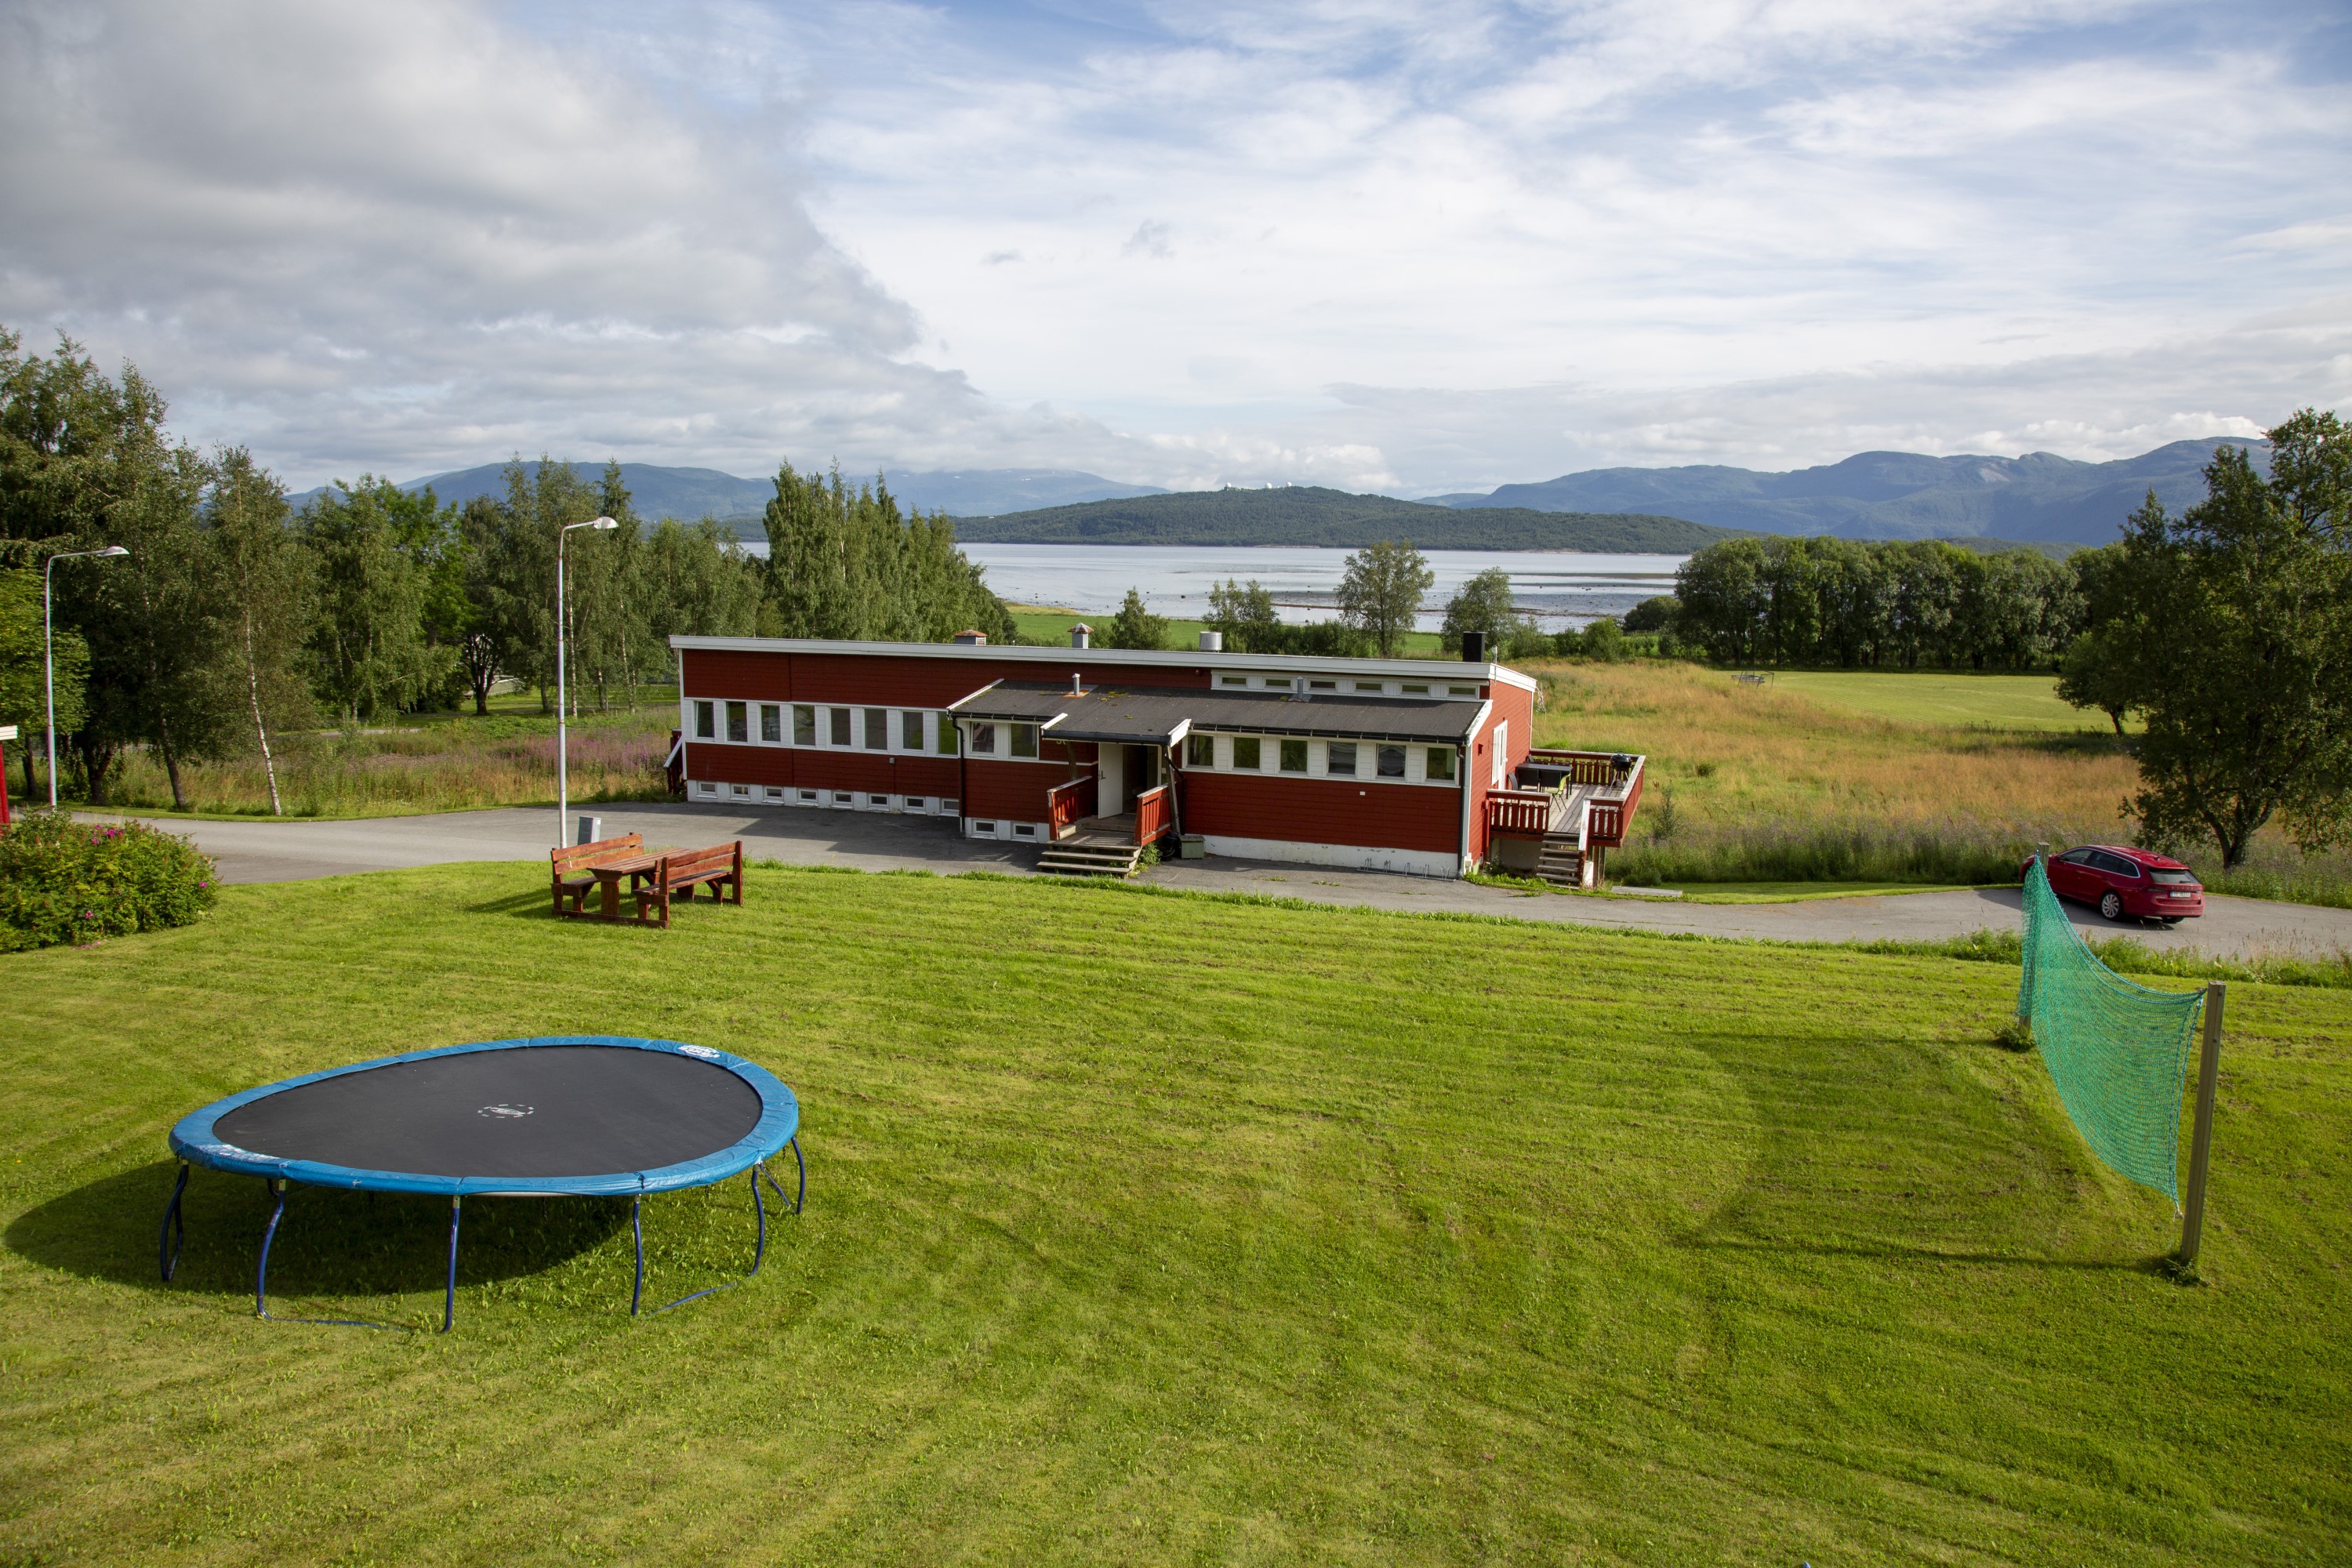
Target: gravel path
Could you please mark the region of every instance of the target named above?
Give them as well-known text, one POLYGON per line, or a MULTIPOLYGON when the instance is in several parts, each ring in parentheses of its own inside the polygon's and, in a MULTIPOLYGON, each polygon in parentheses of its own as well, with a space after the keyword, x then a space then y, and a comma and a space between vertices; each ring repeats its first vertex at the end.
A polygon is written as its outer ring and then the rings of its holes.
MULTIPOLYGON (((1155 885, 1217 891, 1245 891, 1380 909, 1467 911, 1528 920, 1792 941, 1934 940, 1987 929, 2015 929, 2019 894, 2000 889, 1738 905, 1707 905, 1620 897, 1532 895, 1462 882, 1263 862, 1213 859, 1165 864, 1145 874, 1155 885)), ((191 823, 155 818, 157 825, 187 835, 217 860, 226 882, 283 881, 467 860, 511 860, 544 857, 557 825, 552 808, 520 808, 340 822, 247 820, 191 823)), ((1031 875, 1038 851, 1031 847, 961 839, 948 820, 829 811, 736 812, 717 805, 648 804, 599 809, 606 835, 639 832, 649 845, 692 846, 741 837, 749 857, 871 869, 986 870, 1031 875)), ((2195 948, 2218 956, 2298 955, 2328 959, 2352 950, 2352 910, 2209 896, 2206 915, 2174 929, 2110 924, 2087 909, 2068 908, 2076 923, 2091 932, 2131 934, 2153 948, 2195 948)))

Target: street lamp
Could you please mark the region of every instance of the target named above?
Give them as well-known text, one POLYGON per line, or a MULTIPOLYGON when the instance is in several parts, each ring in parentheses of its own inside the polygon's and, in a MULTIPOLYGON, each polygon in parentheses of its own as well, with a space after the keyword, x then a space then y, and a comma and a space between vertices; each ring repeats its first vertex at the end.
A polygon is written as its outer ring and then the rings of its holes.
POLYGON ((113 558, 129 556, 129 550, 117 544, 96 550, 52 554, 44 567, 44 589, 45 685, 47 700, 47 742, 49 805, 53 811, 58 805, 51 592, 54 565, 58 560, 79 558, 113 558))
POLYGON ((579 528, 610 531, 619 527, 615 519, 602 516, 587 521, 565 525, 559 530, 558 573, 558 619, 559 732, 559 832, 556 845, 562 848, 568 841, 568 706, 564 652, 566 640, 565 599, 563 557, 564 535, 579 528))

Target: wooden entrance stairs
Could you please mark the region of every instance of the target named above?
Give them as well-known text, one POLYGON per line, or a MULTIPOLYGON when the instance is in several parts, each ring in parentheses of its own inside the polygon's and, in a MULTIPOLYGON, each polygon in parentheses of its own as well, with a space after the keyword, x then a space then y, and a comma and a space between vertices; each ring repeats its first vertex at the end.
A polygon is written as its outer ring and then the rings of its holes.
POLYGON ((1135 820, 1132 815, 1085 818, 1045 849, 1037 867, 1042 873, 1072 876, 1104 876, 1129 878, 1136 875, 1144 846, 1135 843, 1135 820))
POLYGON ((1577 847, 1575 835, 1547 834, 1542 841, 1536 874, 1539 879, 1555 886, 1574 889, 1582 889, 1585 856, 1577 847))

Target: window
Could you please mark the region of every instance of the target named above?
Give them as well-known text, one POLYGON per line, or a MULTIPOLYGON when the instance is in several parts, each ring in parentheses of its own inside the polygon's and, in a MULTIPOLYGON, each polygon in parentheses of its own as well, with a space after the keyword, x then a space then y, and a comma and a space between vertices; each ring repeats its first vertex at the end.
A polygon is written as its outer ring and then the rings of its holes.
POLYGON ((695 785, 696 792, 704 795, 716 795, 719 792, 719 786, 716 783, 704 781, 698 781, 695 785))
POLYGON ((1307 745, 1305 740, 1285 739, 1279 742, 1279 767, 1282 772, 1305 773, 1307 766, 1307 745))
POLYGON ((802 802, 809 804, 817 804, 819 800, 818 791, 812 789, 801 789, 796 792, 798 799, 802 802))
POLYGON ((956 755, 958 751, 958 728, 949 715, 942 713, 938 720, 936 732, 938 752, 943 755, 956 755))
POLYGON ((1500 789, 1504 787, 1506 775, 1506 758, 1508 752, 1507 721, 1496 724, 1492 737, 1492 747, 1490 788, 1500 789))
POLYGON ((739 701, 729 701, 726 706, 727 740, 731 742, 744 742, 749 741, 748 704, 739 701))
POLYGON ((994 836, 996 831, 996 823, 992 820, 975 820, 973 824, 973 834, 980 836, 994 836))
POLYGON ((1035 824, 1016 824, 1013 830, 1017 837, 1034 837, 1036 831, 1035 824))
POLYGON ((868 795, 866 803, 872 807, 887 808, 890 803, 890 797, 886 795, 868 795))
POLYGON ((2075 848, 2055 857, 2058 861, 2070 864, 2087 864, 2094 858, 2095 851, 2088 848, 2075 848))
POLYGON ((1406 683, 1402 686, 1402 691, 1408 695, 1430 695, 1431 688, 1427 683, 1406 683))
POLYGON ((1337 689, 1337 681, 1328 679, 1309 680, 1309 687, 1311 690, 1325 691, 1337 689))
POLYGON ((1246 676, 1228 675, 1221 678, 1220 684, 1225 687, 1246 687, 1248 683, 1246 676))
POLYGON ((851 734, 851 715, 849 710, 841 708, 828 709, 830 742, 833 746, 846 747, 852 744, 851 734))
POLYGON ((1354 684, 1354 689, 1359 692, 1381 692, 1385 689, 1383 682, 1358 680, 1354 684))
POLYGON ((709 700, 697 700, 694 705, 696 713, 696 736, 701 739, 716 739, 715 702, 709 700))
POLYGON ((1237 769, 1256 770, 1261 766, 1260 753, 1261 742, 1257 737, 1235 737, 1233 742, 1233 766, 1237 769))
POLYGON ((1426 777, 1433 782, 1451 782, 1454 777, 1454 752, 1451 748, 1433 747, 1427 749, 1426 763, 1426 777))
POLYGON ((779 743, 782 741, 781 705, 762 704, 761 708, 761 738, 763 742, 779 743))
POLYGON ((888 714, 886 709, 867 709, 865 714, 865 744, 867 749, 887 749, 888 745, 888 714))
POLYGON ((1448 687, 1449 695, 1456 697, 1476 697, 1478 689, 1475 686, 1463 686, 1457 685, 1448 687))
POLYGON ((943 798, 940 803, 940 815, 952 816, 960 816, 960 800, 953 798, 943 798))
POLYGON ((1327 773, 1335 776, 1354 777, 1357 773, 1357 745, 1352 742, 1334 742, 1328 744, 1327 750, 1327 773))
POLYGON ((1394 745, 1381 745, 1377 748, 1377 773, 1380 777, 1402 779, 1405 773, 1405 748, 1394 745))
POLYGON ((855 797, 853 794, 846 792, 833 792, 833 803, 837 805, 847 806, 855 806, 855 797))
POLYGON ((923 734, 924 716, 919 710, 908 710, 901 713, 901 749, 916 752, 923 751, 923 734))
POLYGON ((1187 736, 1185 760, 1188 766, 1204 768, 1213 767, 1215 760, 1215 742, 1213 734, 1192 733, 1187 736))
POLYGON ((1262 678, 1262 683, 1266 689, 1292 689, 1296 687, 1293 678, 1286 677, 1266 676, 1262 678))
POLYGON ((765 797, 772 801, 780 801, 785 798, 785 790, 780 786, 770 785, 765 787, 765 797))
POLYGON ((1035 725, 1016 723, 1010 726, 1010 754, 1015 757, 1034 758, 1038 753, 1038 729, 1035 725))
POLYGON ((733 796, 748 798, 751 793, 751 786, 738 784, 730 786, 730 792, 733 796))
POLYGON ((996 751, 994 724, 976 723, 971 726, 971 749, 974 754, 983 755, 992 754, 996 751))
POLYGON ((813 705, 795 705, 793 709, 793 743, 797 746, 814 747, 817 744, 816 734, 815 710, 813 705))

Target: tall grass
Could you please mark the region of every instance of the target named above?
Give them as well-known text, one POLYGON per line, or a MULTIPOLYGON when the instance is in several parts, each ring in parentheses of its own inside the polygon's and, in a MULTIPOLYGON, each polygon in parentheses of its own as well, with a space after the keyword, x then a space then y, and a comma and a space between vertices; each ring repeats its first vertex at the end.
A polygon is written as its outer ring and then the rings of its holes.
MULTIPOLYGON (((1609 858, 1612 879, 1656 884, 1753 881, 1998 882, 2011 879, 2035 843, 2134 842, 2137 831, 2125 805, 2139 784, 2137 764, 2120 740, 2097 733, 2064 734, 1928 724, 1828 705, 1789 685, 1751 686, 1691 663, 1644 660, 1618 665, 1534 664, 1544 694, 1535 730, 1538 744, 1641 752, 1649 758, 1644 796, 1628 844, 1609 858)), ((2352 858, 2300 856, 2274 829, 2257 837, 2248 864, 2225 875, 2210 850, 2177 846, 2214 892, 2352 907, 2352 858)))
MULTIPOLYGON (((381 733, 332 731, 285 737, 277 743, 278 784, 288 815, 297 816, 364 816, 541 804, 556 795, 555 721, 551 716, 500 714, 483 719, 459 718, 381 733)), ((568 751, 570 795, 582 803, 659 799, 667 794, 662 768, 676 710, 664 709, 584 716, 572 724, 568 751)), ((183 767, 190 810, 207 815, 269 815, 269 797, 258 754, 183 767)), ((109 804, 131 809, 166 810, 173 805, 169 783, 158 758, 142 750, 127 755, 116 774, 109 804)))

